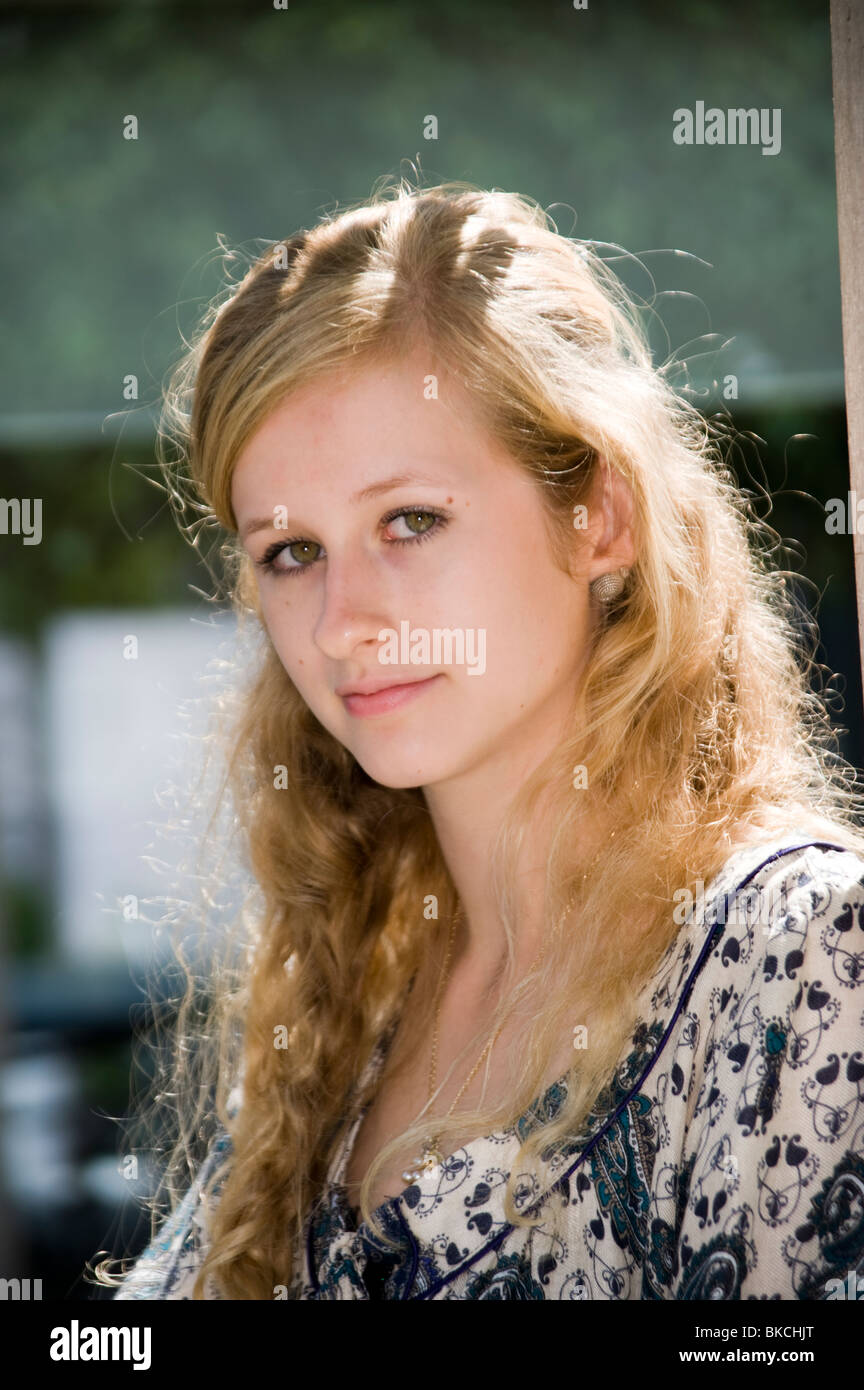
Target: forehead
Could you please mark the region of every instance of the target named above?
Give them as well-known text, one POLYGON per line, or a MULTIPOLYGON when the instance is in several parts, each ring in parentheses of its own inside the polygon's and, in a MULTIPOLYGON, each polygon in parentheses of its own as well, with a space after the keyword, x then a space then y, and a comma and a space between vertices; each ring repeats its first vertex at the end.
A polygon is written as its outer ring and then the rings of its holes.
POLYGON ((254 446, 279 438, 285 432, 324 442, 325 437, 349 431, 363 439, 370 435, 382 441, 411 428, 437 435, 459 430, 482 432, 481 408, 438 360, 423 350, 417 348, 403 360, 364 364, 352 369, 343 368, 323 374, 295 389, 267 416, 251 441, 254 446))
POLYGON ((510 460, 485 427, 482 414, 466 391, 428 355, 418 351, 399 363, 377 364, 323 375, 291 392, 266 416, 238 456, 232 476, 232 505, 237 516, 263 488, 329 488, 334 494, 347 495, 385 476, 422 473, 447 485, 463 480, 467 469, 475 473, 510 460))

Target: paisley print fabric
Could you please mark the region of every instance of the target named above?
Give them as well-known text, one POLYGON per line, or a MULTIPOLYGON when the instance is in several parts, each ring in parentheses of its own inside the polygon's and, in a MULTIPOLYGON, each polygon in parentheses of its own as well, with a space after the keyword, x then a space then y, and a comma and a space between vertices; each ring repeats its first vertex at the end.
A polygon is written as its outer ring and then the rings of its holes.
MULTIPOLYGON (((790 832, 779 841, 739 850, 682 918, 679 932, 640 998, 639 1022, 612 1079, 577 1137, 548 1158, 543 1175, 519 1174, 516 1205, 543 1218, 529 1230, 514 1227, 503 1218, 502 1195, 524 1135, 561 1106, 567 1078, 556 1081, 510 1129, 471 1141, 378 1210, 396 1250, 379 1243, 348 1202, 342 1178, 387 1041, 378 1046, 357 1093, 360 1100, 320 1200, 307 1221, 305 1248, 296 1254, 294 1282, 272 1296, 294 1300, 422 1300, 545 1299, 572 1300, 819 1300, 829 1297, 831 1280, 864 1273, 864 860, 846 849, 790 832)), ((188 1299, 208 1241, 202 1189, 230 1142, 221 1135, 184 1200, 135 1264, 114 1297, 121 1299, 188 1299)))

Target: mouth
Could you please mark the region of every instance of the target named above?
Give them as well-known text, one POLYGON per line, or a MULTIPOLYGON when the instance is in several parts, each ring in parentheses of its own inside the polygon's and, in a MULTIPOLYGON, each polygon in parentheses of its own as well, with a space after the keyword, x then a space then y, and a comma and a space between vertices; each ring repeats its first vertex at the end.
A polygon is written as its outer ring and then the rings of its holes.
POLYGON ((442 677, 440 672, 430 677, 410 682, 396 683, 367 690, 353 689, 349 686, 336 692, 340 697, 348 713, 357 717, 367 717, 392 711, 417 698, 442 677))

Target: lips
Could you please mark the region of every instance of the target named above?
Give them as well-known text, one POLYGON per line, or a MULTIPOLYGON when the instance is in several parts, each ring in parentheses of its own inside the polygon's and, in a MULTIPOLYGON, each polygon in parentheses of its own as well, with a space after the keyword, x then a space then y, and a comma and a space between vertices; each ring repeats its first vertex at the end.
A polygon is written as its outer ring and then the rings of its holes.
POLYGON ((352 695, 370 695, 397 686, 419 683, 417 679, 404 679, 398 678, 394 680, 385 681, 367 680, 360 680, 337 688, 335 693, 341 697, 352 695))
POLYGON ((359 717, 388 713, 421 696, 441 679, 441 672, 430 677, 409 681, 383 683, 379 681, 358 682, 341 687, 336 693, 340 695, 349 714, 359 717))

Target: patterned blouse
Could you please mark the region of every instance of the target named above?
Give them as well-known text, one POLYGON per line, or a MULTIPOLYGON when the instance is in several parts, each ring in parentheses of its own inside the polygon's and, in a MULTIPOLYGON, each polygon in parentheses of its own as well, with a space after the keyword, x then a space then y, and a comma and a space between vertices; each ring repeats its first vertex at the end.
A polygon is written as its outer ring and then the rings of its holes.
MULTIPOLYGON (((551 1160, 540 1177, 525 1173, 517 1186, 517 1210, 556 1211, 557 1221, 519 1229, 503 1218, 502 1195, 522 1138, 546 1116, 555 1116, 566 1094, 566 1077, 554 1083, 511 1128, 470 1141, 377 1210, 397 1249, 382 1246, 348 1203, 343 1174, 389 1040, 380 1042, 355 1093, 357 1098, 322 1197, 309 1217, 291 1286, 274 1288, 274 1299, 825 1300, 852 1269, 864 1274, 864 858, 803 833, 738 850, 697 900, 675 907, 682 925, 640 998, 639 1021, 602 1101, 575 1140, 551 1160)), ((130 1270, 115 1299, 187 1299, 208 1243, 202 1188, 231 1141, 221 1131, 184 1199, 130 1270)), ((206 1297, 220 1297, 211 1278, 206 1297)))

